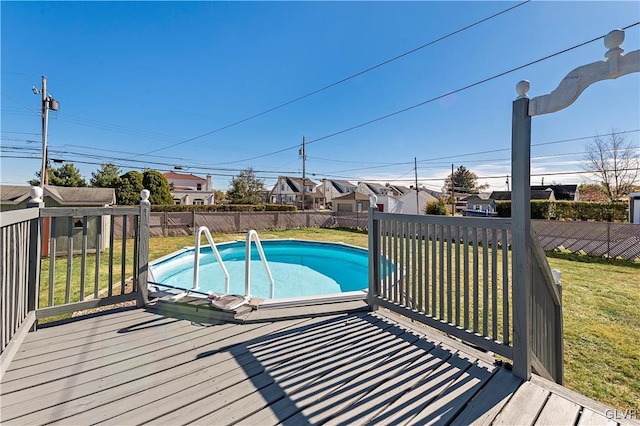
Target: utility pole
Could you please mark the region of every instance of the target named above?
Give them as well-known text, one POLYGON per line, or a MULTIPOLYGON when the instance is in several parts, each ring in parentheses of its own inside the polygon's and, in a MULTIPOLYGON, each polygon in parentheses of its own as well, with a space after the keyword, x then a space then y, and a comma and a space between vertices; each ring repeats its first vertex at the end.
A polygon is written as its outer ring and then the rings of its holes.
POLYGON ((302 176, 303 174, 302 181, 302 210, 305 211, 305 192, 306 170, 306 161, 305 142, 305 138, 303 135, 302 142, 302 147, 300 151, 300 154, 302 158, 302 163, 303 171, 302 176))
POLYGON ((48 150, 47 143, 48 121, 49 110, 58 111, 59 102, 47 94, 46 77, 42 75, 42 85, 40 90, 36 89, 34 85, 32 88, 33 94, 41 94, 42 106, 42 152, 41 179, 40 186, 44 191, 44 185, 48 184, 47 161, 48 155, 47 148, 48 150))
POLYGON ((506 183, 507 187, 507 191, 510 191, 509 184, 509 175, 507 175, 506 183))
POLYGON ((416 200, 416 209, 417 215, 420 215, 419 202, 419 196, 418 192, 419 190, 418 186, 417 171, 417 159, 418 158, 414 157, 414 170, 415 180, 416 200))

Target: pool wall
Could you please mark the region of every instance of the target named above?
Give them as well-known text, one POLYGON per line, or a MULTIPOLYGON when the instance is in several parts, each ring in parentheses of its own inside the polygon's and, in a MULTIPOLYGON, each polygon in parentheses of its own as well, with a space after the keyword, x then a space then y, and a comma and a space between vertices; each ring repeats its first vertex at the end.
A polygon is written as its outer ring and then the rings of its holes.
MULTIPOLYGON (((311 296, 301 296, 297 297, 268 299, 253 298, 252 305, 257 309, 272 309, 302 306, 316 305, 330 303, 336 303, 363 300, 367 299, 367 290, 361 290, 311 296)), ((156 259, 149 263, 149 294, 153 297, 178 297, 188 294, 188 296, 206 298, 208 294, 201 292, 192 290, 190 285, 186 288, 170 288, 165 285, 160 283, 156 283, 156 278, 153 273, 153 267, 165 262, 173 258, 177 258, 187 252, 195 250, 195 246, 188 246, 177 251, 156 259)), ((329 244, 339 245, 344 247, 367 252, 364 248, 340 242, 328 242, 309 240, 287 239, 276 239, 274 240, 264 240, 271 242, 296 242, 318 244, 324 243, 329 244)), ((245 244, 244 240, 235 240, 216 244, 217 249, 222 249, 227 245, 236 245, 239 243, 245 244)), ((210 248, 209 244, 200 246, 202 248, 210 248)))

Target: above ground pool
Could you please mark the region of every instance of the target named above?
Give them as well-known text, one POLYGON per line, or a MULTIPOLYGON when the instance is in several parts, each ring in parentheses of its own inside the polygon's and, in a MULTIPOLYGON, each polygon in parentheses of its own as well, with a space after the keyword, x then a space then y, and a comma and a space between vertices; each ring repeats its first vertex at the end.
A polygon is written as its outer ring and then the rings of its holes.
MULTIPOLYGON (((275 283, 274 292, 275 299, 339 294, 366 290, 368 283, 368 251, 364 249, 339 243, 332 243, 296 240, 267 240, 261 242, 275 283)), ((192 288, 194 273, 194 248, 189 248, 150 263, 151 280, 158 284, 187 290, 192 288)), ((229 273, 231 294, 245 295, 245 241, 215 244, 229 273)), ((210 246, 200 248, 199 292, 204 293, 212 292, 220 294, 225 293, 225 279, 224 274, 210 246)), ((251 297, 270 299, 270 283, 256 246, 252 243, 251 260, 251 297)))

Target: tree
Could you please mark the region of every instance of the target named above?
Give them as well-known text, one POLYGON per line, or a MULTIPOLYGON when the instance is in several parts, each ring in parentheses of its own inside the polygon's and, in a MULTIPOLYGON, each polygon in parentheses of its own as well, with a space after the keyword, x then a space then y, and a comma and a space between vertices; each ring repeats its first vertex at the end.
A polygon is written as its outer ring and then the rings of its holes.
POLYGON ((444 198, 440 198, 436 200, 429 201, 426 205, 424 209, 425 213, 431 215, 450 215, 446 205, 444 198))
POLYGON ((452 179, 454 192, 465 193, 477 193, 487 188, 489 184, 479 185, 477 183, 478 178, 476 174, 467 169, 463 166, 459 166, 455 171, 446 178, 444 183, 443 192, 447 193, 451 193, 452 185, 452 179))
POLYGON ((122 205, 138 205, 141 199, 140 192, 143 188, 143 174, 137 171, 130 171, 120 176, 120 184, 116 188, 116 194, 117 204, 122 205))
POLYGON ((602 188, 608 200, 613 201, 617 200, 631 192, 638 181, 640 165, 640 154, 639 147, 635 146, 621 134, 612 129, 609 134, 602 136, 597 136, 587 144, 583 168, 595 176, 595 180, 602 188))
POLYGON ((231 179, 229 189, 227 192, 227 197, 232 203, 247 204, 255 204, 259 202, 259 198, 264 191, 264 185, 263 181, 257 178, 252 168, 248 168, 231 179))
POLYGON ((225 201, 226 201, 226 194, 224 191, 220 190, 214 190, 214 199, 216 203, 221 203, 225 201))
MULTIPOLYGON (((73 163, 66 163, 56 169, 48 165, 47 167, 48 183, 49 185, 69 187, 86 187, 87 183, 81 175, 80 172, 73 163)), ((40 178, 41 172, 39 171, 35 173, 37 179, 33 179, 28 182, 31 186, 40 186, 40 178)))
POLYGON ((152 205, 168 205, 173 204, 173 198, 171 194, 169 184, 165 176, 157 170, 144 170, 142 183, 144 188, 150 190, 150 195, 149 200, 152 205))
POLYGON ((105 163, 107 164, 102 164, 100 169, 94 172, 92 172, 92 176, 90 180, 91 187, 112 188, 117 188, 120 183, 120 176, 121 171, 119 167, 118 167, 112 163, 105 163))

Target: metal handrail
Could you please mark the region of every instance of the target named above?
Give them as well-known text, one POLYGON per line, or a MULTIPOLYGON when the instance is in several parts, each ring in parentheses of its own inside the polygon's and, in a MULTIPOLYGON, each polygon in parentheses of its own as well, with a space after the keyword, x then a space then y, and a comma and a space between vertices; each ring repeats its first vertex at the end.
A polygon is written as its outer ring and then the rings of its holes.
POLYGON ((220 254, 207 227, 202 226, 198 228, 196 235, 194 259, 194 265, 193 290, 197 290, 199 287, 199 268, 200 246, 200 241, 202 233, 204 233, 209 243, 216 258, 222 269, 225 276, 225 292, 229 294, 230 288, 230 276, 223 262, 220 254))
POLYGON ((246 237, 245 268, 245 298, 251 298, 250 283, 250 279, 251 247, 251 242, 252 238, 255 243, 266 272, 270 281, 270 298, 274 299, 274 281, 263 250, 260 240, 256 231, 254 230, 249 230, 246 237))

